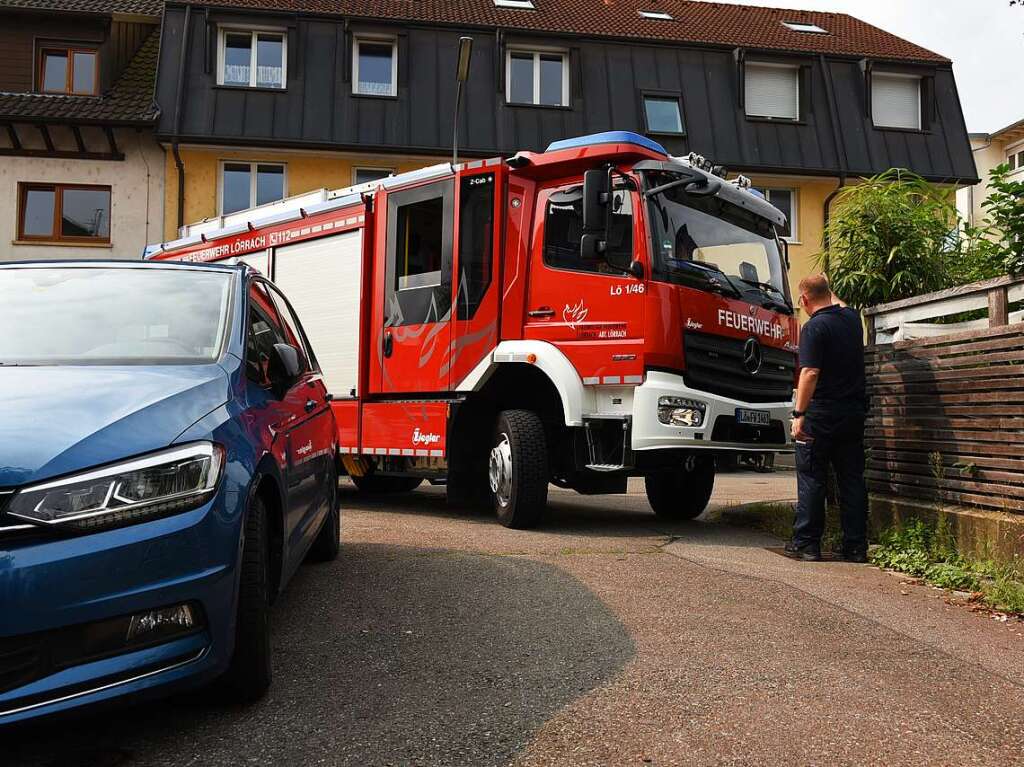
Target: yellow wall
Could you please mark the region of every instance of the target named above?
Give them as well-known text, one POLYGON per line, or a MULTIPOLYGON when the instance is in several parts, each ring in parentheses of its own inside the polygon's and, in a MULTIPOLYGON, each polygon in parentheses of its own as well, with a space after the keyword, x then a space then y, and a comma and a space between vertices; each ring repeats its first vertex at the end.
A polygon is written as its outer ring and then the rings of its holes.
MULTIPOLYGON (((220 162, 226 160, 260 161, 286 164, 286 197, 322 188, 335 189, 351 185, 354 167, 385 167, 401 173, 441 161, 437 158, 384 155, 370 155, 362 156, 347 154, 286 152, 269 150, 221 150, 211 147, 182 147, 179 151, 185 172, 185 186, 184 223, 189 224, 218 215, 218 178, 220 162)), ((166 168, 164 234, 165 241, 177 238, 177 220, 178 176, 173 153, 168 147, 166 154, 166 168)))
MULTIPOLYGON (((815 259, 822 250, 825 200, 838 186, 838 179, 805 179, 781 176, 752 176, 753 186, 796 190, 796 230, 789 246, 790 262, 789 280, 794 303, 798 294, 797 285, 804 276, 820 271, 815 259)), ((797 316, 804 322, 803 313, 798 307, 797 316)))

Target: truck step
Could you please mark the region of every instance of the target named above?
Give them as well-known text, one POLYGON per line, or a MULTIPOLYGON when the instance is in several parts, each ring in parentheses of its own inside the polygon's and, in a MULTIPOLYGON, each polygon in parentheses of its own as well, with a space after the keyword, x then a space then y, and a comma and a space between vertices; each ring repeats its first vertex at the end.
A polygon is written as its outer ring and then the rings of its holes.
POLYGON ((597 472, 601 472, 603 473, 619 471, 629 468, 623 465, 609 464, 586 464, 586 469, 597 472))

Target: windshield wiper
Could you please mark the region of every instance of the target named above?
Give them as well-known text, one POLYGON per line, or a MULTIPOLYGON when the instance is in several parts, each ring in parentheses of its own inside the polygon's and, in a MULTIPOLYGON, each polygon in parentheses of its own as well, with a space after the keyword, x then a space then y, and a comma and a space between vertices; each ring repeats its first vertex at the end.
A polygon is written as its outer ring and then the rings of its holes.
POLYGON ((688 269, 697 270, 707 281, 709 285, 722 291, 728 287, 736 298, 742 297, 742 292, 725 272, 718 267, 708 263, 681 259, 666 259, 666 263, 670 268, 679 269, 684 266, 688 269), (718 282, 712 277, 724 277, 725 283, 718 282))
POLYGON ((742 282, 758 288, 767 293, 774 293, 781 297, 781 302, 772 299, 773 303, 786 309, 791 313, 793 309, 783 291, 770 283, 740 277, 736 277, 742 282))

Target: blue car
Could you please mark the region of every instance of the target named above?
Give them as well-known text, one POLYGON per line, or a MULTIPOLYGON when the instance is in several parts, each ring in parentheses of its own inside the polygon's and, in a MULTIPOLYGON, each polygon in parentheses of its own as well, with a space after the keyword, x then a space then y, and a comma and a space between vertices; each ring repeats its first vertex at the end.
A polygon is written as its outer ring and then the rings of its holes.
POLYGON ((103 261, 20 263, 0 267, 0 726, 130 695, 149 695, 214 682, 236 700, 259 698, 271 682, 269 606, 304 559, 331 560, 339 553, 340 522, 337 495, 337 429, 319 367, 296 316, 280 291, 249 267, 103 261))

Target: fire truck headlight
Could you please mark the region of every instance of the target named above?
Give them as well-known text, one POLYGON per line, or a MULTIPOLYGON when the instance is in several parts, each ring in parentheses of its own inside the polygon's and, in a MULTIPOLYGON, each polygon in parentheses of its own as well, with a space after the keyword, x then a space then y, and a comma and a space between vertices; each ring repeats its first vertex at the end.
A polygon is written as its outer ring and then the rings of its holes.
POLYGON ((700 401, 676 397, 668 396, 659 398, 658 411, 658 417, 660 422, 667 425, 694 428, 703 426, 706 413, 706 404, 700 401))

